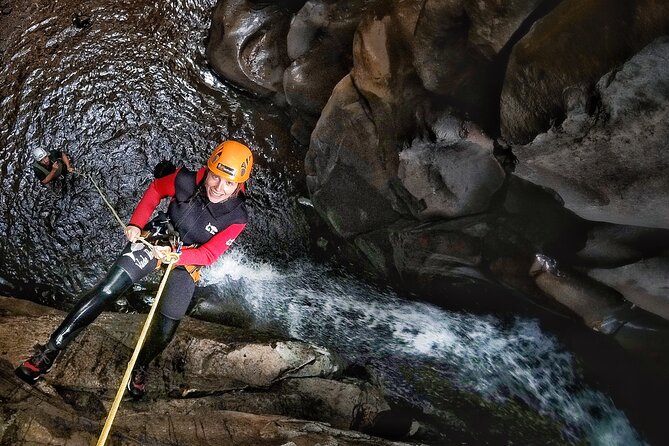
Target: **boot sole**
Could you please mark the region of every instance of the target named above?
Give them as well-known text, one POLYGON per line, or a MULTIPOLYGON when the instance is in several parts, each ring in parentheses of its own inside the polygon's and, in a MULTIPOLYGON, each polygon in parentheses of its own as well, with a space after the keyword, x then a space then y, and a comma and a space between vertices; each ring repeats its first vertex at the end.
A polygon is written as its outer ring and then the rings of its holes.
POLYGON ((16 376, 26 383, 30 385, 34 385, 39 379, 43 377, 46 372, 36 376, 30 373, 25 371, 22 367, 17 367, 14 371, 16 376))
POLYGON ((129 385, 126 385, 125 391, 126 389, 125 395, 131 398, 132 400, 137 401, 141 400, 146 395, 146 391, 140 394, 135 393, 130 387, 129 385))

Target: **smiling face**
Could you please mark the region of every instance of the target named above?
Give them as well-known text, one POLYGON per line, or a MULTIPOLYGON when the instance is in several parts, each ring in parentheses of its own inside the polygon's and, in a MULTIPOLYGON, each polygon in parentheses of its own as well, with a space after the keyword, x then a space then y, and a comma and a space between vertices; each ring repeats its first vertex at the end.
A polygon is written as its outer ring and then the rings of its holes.
POLYGON ((225 179, 209 171, 206 178, 205 187, 208 199, 213 203, 219 203, 224 201, 234 195, 238 188, 239 184, 225 179))

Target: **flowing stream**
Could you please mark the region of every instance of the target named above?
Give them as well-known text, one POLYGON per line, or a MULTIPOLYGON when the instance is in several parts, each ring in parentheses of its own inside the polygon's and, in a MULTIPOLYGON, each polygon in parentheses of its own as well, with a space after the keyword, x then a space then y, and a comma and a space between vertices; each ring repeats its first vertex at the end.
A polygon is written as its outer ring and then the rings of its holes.
POLYGON ((32 4, 23 11, 12 11, 21 30, 3 45, 0 92, 0 139, 2 191, 0 195, 0 285, 3 293, 28 297, 65 308, 77 293, 95 283, 122 245, 122 233, 92 185, 76 177, 46 189, 32 176, 30 152, 35 147, 58 148, 70 154, 76 167, 95 176, 122 218, 127 219, 150 180, 154 164, 163 159, 197 168, 217 142, 227 137, 245 140, 259 152, 250 192, 251 223, 237 247, 206 272, 204 282, 222 294, 233 293, 251 309, 255 326, 278 328, 287 335, 331 347, 352 362, 367 365, 393 394, 430 411, 441 404, 439 390, 426 385, 419 371, 430 370, 430 380, 446 380, 495 402, 515 398, 564 424, 566 439, 604 445, 644 444, 636 430, 606 394, 583 383, 573 356, 554 336, 544 332, 537 321, 528 319, 501 320, 495 317, 453 313, 425 303, 407 300, 308 259, 313 236, 299 198, 303 193, 302 155, 286 132, 290 122, 278 107, 249 97, 219 81, 207 65, 203 52, 215 0, 172 0, 168 2, 92 0, 87 2, 55 0, 47 6, 32 4), (87 20, 74 27, 72 19, 77 14, 87 20), (418 377, 408 378, 406 369, 419 370, 418 377))
POLYGON ((644 443, 625 416, 604 393, 584 386, 576 370, 573 356, 565 350, 554 336, 542 332, 536 320, 518 318, 508 323, 493 316, 481 316, 450 312, 430 304, 400 299, 390 291, 383 291, 322 265, 305 260, 293 262, 284 267, 250 261, 241 250, 235 250, 210 268, 204 275, 204 283, 218 287, 222 293, 233 293, 248 302, 259 326, 278 326, 290 336, 333 348, 351 362, 368 365, 391 392, 428 410, 441 403, 438 391, 418 393, 402 370, 406 367, 416 370, 429 369, 432 376, 455 381, 457 385, 499 402, 518 397, 534 409, 566 425, 565 436, 574 441, 585 439, 592 445, 636 445, 644 443))

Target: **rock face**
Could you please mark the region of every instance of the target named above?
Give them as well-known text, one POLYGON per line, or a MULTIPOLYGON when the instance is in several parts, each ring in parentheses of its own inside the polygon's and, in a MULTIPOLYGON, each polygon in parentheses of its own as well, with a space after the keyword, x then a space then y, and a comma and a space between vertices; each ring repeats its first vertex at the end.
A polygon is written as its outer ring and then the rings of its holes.
MULTIPOLYGON (((665 333, 669 312, 666 297, 666 250, 648 249, 645 231, 654 231, 653 240, 666 238, 669 222, 667 166, 669 66, 669 3, 650 0, 611 3, 603 0, 517 1, 432 0, 425 2, 332 2, 311 0, 296 12, 284 37, 290 64, 284 72, 283 89, 300 125, 294 135, 309 146, 305 161, 307 183, 314 207, 333 230, 346 252, 354 253, 366 268, 400 286, 440 300, 446 285, 464 283, 510 287, 555 310, 565 312, 636 350, 653 333, 665 333), (558 261, 566 276, 557 276, 531 267, 539 254, 558 261), (573 290, 579 298, 567 301, 560 290, 573 290), (618 230, 639 235, 619 239, 618 230), (601 232, 603 221, 612 228, 601 232)), ((236 3, 219 2, 217 14, 231 15, 236 3)), ((210 53, 223 47, 211 41, 210 53)), ((227 77, 241 86, 249 82, 227 77)))
POLYGON ((283 73, 288 64, 286 53, 286 35, 291 15, 276 6, 260 8, 253 8, 253 3, 246 0, 238 0, 226 3, 226 8, 215 8, 206 56, 216 71, 226 78, 246 89, 265 96, 275 93, 282 93, 283 73))
MULTIPOLYGON (((183 323, 175 340, 148 369, 148 396, 140 402, 126 401, 122 404, 111 433, 110 444, 175 444, 204 445, 225 444, 244 445, 285 444, 310 445, 317 443, 339 445, 402 445, 349 430, 380 431, 378 423, 387 419, 392 410, 379 389, 352 377, 340 382, 342 364, 333 354, 323 349, 297 341, 279 340, 267 335, 255 334, 188 319, 183 323)), ((60 312, 19 300, 0 298, 3 329, 0 334, 0 386, 3 403, 1 442, 5 444, 91 444, 98 436, 130 355, 135 335, 143 319, 141 315, 104 314, 59 358, 49 374, 32 389, 13 376, 13 367, 27 354, 34 343, 43 341, 64 316, 60 312), (15 333, 24 332, 27 326, 33 327, 28 335, 17 338, 15 333)), ((394 417, 402 433, 396 429, 394 435, 407 433, 410 421, 394 417)))
POLYGON ((623 295, 631 302, 646 310, 661 316, 669 320, 668 304, 669 296, 669 257, 653 257, 619 267, 607 269, 601 268, 590 270, 587 274, 596 280, 609 286, 623 295))
MULTIPOLYGON (((444 379, 438 379, 447 403, 436 413, 390 397, 358 366, 346 370, 338 356, 322 348, 295 340, 279 339, 269 334, 246 331, 186 318, 172 342, 148 368, 147 395, 140 401, 122 401, 107 444, 196 445, 298 445, 364 446, 439 445, 459 439, 463 442, 474 442, 483 436, 499 443, 539 444, 563 444, 559 427, 551 420, 512 401, 497 404, 456 388, 444 379), (527 427, 508 432, 504 427, 509 425, 527 427), (488 431, 482 432, 480 419, 485 419, 488 431)), ((46 444, 89 445, 98 438, 131 354, 135 338, 144 319, 143 315, 104 313, 79 336, 57 359, 50 372, 32 388, 14 376, 13 369, 28 353, 33 344, 44 341, 64 316, 62 312, 28 302, 0 296, 0 397, 3 401, 0 416, 0 444, 23 445, 46 444)), ((436 385, 428 372, 412 368, 406 374, 426 376, 424 385, 436 385)))
POLYGON ((354 32, 362 15, 369 2, 358 0, 345 2, 331 2, 307 1, 293 18, 286 38, 287 44, 287 55, 292 62, 285 72, 283 82, 287 101, 290 106, 310 116, 318 117, 328 100, 334 87, 350 70, 352 65, 351 50, 354 32))
POLYGON ((603 0, 564 0, 551 13, 534 23, 533 27, 514 47, 507 67, 500 103, 501 133, 508 142, 526 143, 550 128, 552 121, 560 122, 570 109, 569 99, 565 94, 566 88, 577 88, 590 92, 594 84, 606 73, 626 60, 653 40, 669 31, 669 4, 652 0, 613 3, 603 0))
POLYGON ((666 175, 669 164, 666 148, 669 135, 666 123, 669 118, 669 38, 662 38, 653 42, 620 67, 604 75, 597 83, 595 89, 601 101, 599 109, 591 115, 587 112, 584 94, 574 98, 566 119, 560 126, 540 135, 530 144, 513 148, 520 160, 515 175, 558 192, 567 207, 583 218, 590 220, 647 227, 669 228, 669 179, 666 175))

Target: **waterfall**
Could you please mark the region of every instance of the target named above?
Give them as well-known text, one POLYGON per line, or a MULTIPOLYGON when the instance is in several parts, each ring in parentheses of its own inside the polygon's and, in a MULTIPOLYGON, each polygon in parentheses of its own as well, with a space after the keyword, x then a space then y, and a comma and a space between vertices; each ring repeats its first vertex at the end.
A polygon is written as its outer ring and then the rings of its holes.
POLYGON ((506 322, 492 315, 482 316, 447 311, 431 304, 403 299, 390 291, 378 289, 331 268, 302 259, 283 266, 248 260, 242 249, 232 249, 204 274, 204 285, 214 285, 223 293, 235 292, 252 309, 256 326, 278 326, 289 336, 334 349, 349 361, 369 366, 390 392, 428 410, 439 403, 439 393, 416 395, 412 383, 403 376, 401 367, 409 364, 416 370, 429 369, 432 374, 492 401, 503 402, 510 398, 519 399, 538 412, 549 416, 563 425, 565 437, 573 442, 583 438, 592 445, 637 445, 644 444, 626 417, 605 394, 584 385, 577 371, 573 355, 564 349, 553 335, 543 332, 537 320, 517 318, 506 322))

